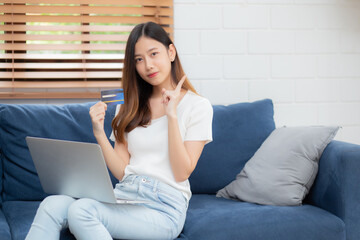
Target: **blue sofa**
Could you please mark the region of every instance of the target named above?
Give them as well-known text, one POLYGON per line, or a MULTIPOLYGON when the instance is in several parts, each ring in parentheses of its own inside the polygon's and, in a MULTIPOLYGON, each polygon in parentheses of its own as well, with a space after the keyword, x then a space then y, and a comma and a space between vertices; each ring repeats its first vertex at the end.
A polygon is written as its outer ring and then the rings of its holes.
MULTIPOLYGON (((303 205, 293 207, 266 206, 214 197, 215 193, 232 181, 275 127, 273 116, 273 105, 270 99, 248 103, 240 103, 227 106, 214 105, 213 134, 214 141, 206 145, 196 168, 190 178, 193 195, 191 199, 184 228, 178 239, 204 239, 208 240, 231 239, 258 239, 337 240, 344 239, 353 240, 360 239, 360 146, 333 140, 324 151, 320 160, 318 175, 312 188, 303 205)), ((91 122, 88 113, 89 108, 93 103, 71 104, 61 106, 49 105, 16 105, 0 104, 0 153, 1 157, 0 172, 0 207, 0 239, 24 240, 40 202, 47 195, 43 192, 25 141, 25 136, 34 136, 86 142, 95 142, 92 132, 91 122)), ((114 115, 115 107, 109 107, 105 120, 106 133, 110 137, 111 130, 110 123, 114 115)), ((61 233, 61 239, 75 239, 67 229, 61 233)), ((117 180, 112 177, 114 185, 117 180)))

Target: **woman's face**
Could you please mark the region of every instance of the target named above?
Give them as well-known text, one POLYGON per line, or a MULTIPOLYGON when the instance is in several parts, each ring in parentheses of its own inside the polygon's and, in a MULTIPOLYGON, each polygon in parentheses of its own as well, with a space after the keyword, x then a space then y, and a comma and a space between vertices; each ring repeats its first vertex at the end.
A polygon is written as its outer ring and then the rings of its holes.
POLYGON ((171 83, 171 62, 175 57, 175 49, 173 45, 170 45, 168 49, 161 43, 151 38, 145 37, 140 37, 135 46, 135 60, 136 69, 139 74, 145 81, 154 86, 162 85, 163 86, 171 83))

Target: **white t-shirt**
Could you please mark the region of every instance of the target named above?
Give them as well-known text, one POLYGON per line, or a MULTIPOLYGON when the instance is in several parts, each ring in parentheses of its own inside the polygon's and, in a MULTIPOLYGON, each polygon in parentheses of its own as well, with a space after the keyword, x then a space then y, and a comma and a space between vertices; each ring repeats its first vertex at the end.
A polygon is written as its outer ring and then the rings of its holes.
MULTIPOLYGON (((155 178, 177 189, 182 192, 188 201, 191 197, 191 193, 189 181, 180 182, 176 182, 170 165, 168 145, 168 120, 166 115, 156 119, 153 119, 148 127, 137 127, 130 132, 125 134, 125 138, 128 142, 128 150, 130 154, 130 161, 128 165, 125 169, 125 173, 124 178, 130 174, 143 175, 155 178)), ((213 109, 211 104, 207 99, 196 94, 189 90, 180 101, 177 107, 178 122, 180 131, 183 141, 206 141, 207 144, 212 141, 212 127, 213 109)), ((115 140, 113 132, 109 138, 114 142, 115 140)), ((121 105, 117 105, 116 114, 117 114, 121 105)))

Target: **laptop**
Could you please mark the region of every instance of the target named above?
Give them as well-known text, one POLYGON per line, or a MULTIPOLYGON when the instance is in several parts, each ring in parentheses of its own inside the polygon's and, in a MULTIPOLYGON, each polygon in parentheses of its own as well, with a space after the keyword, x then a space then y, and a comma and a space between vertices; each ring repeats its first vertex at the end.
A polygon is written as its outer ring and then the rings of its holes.
POLYGON ((145 201, 130 199, 117 199, 115 195, 109 173, 102 153, 101 148, 98 144, 60 140, 27 136, 26 141, 43 189, 47 194, 66 195, 76 198, 90 198, 101 202, 119 204, 126 204, 147 203, 145 201))

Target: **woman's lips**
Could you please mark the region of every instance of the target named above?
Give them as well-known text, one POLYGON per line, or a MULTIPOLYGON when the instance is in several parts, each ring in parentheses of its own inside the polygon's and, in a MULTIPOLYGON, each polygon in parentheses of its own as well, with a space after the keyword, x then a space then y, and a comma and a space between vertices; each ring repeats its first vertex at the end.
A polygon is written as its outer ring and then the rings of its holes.
POLYGON ((154 72, 156 73, 149 74, 148 77, 152 78, 156 76, 158 73, 159 72, 154 72))

